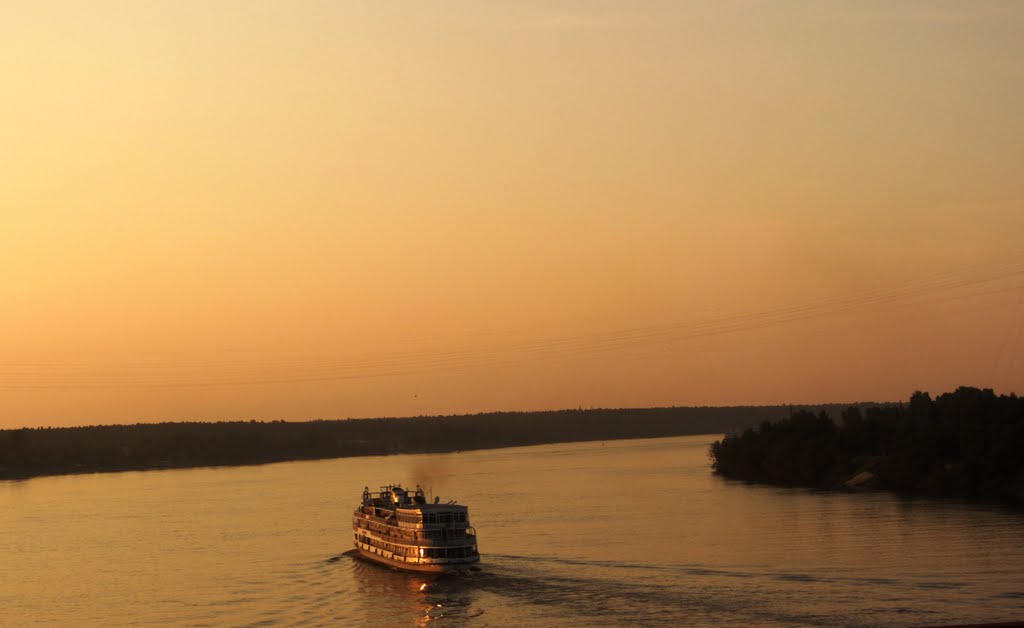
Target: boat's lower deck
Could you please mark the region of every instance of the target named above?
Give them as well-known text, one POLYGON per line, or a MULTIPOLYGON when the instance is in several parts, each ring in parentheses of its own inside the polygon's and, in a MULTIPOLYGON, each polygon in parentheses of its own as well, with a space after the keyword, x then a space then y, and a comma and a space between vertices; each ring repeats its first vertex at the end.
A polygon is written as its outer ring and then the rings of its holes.
POLYGON ((462 558, 421 558, 417 556, 408 557, 395 554, 381 548, 357 541, 355 545, 360 556, 378 563, 401 569, 433 573, 445 573, 465 570, 471 565, 479 561, 479 554, 462 558))

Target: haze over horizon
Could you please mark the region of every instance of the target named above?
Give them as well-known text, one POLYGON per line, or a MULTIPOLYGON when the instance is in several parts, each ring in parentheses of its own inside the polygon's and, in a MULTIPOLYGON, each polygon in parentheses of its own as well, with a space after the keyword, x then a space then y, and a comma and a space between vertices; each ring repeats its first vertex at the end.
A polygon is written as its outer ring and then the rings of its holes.
POLYGON ((453 1, 427 5, 384 2, 22 2, 6 2, 0 26, 0 120, 0 428, 178 420, 335 418, 592 407, 772 404, 901 400, 917 389, 941 394, 963 384, 1024 393, 1024 3, 1008 1, 548 2, 453 1))

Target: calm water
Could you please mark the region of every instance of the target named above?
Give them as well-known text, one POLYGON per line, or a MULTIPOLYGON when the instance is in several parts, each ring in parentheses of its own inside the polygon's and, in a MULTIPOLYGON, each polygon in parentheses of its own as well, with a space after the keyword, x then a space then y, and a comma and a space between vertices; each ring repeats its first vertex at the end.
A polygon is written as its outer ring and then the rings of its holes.
POLYGON ((393 456, 242 467, 59 477, 0 483, 0 625, 418 625, 484 626, 699 625, 912 625, 1024 619, 1024 513, 994 507, 748 486, 711 477, 706 454, 711 436, 556 445, 441 455, 393 456), (432 579, 388 570, 341 555, 351 548, 350 516, 364 485, 418 481, 443 497, 467 503, 480 536, 481 571, 471 576, 432 579))

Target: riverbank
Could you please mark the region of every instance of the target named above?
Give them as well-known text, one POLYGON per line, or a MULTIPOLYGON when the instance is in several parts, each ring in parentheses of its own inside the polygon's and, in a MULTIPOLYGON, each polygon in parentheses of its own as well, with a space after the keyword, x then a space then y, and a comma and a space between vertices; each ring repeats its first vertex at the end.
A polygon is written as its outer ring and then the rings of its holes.
MULTIPOLYGON (((277 421, 188 422, 6 430, 0 431, 0 479, 17 479, 43 475, 215 466, 247 465, 289 461, 407 453, 434 453, 592 440, 608 440, 723 433, 744 428, 785 411, 783 406, 746 406, 742 407, 691 407, 569 410, 538 412, 500 412, 469 415, 289 422, 277 421)), ((846 405, 834 404, 809 407, 814 411, 836 411, 846 405)))
POLYGON ((713 443, 710 449, 713 470, 724 477, 769 484, 830 489, 881 489, 909 495, 953 497, 1024 505, 1024 400, 1014 395, 996 395, 993 390, 962 387, 933 399, 926 393, 916 392, 906 404, 864 408, 852 407, 842 411, 837 424, 828 412, 799 411, 778 422, 765 421, 713 443))

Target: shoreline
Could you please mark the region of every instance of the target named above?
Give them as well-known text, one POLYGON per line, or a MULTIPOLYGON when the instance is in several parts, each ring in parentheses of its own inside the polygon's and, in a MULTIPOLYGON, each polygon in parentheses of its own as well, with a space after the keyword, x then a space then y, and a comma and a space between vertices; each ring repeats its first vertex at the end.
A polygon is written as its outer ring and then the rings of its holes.
POLYGON ((326 457, 294 458, 253 462, 190 465, 184 466, 159 466, 89 469, 74 470, 63 472, 44 473, 22 476, 3 475, 0 471, 0 482, 20 482, 37 478, 50 477, 158 471, 170 471, 196 469, 238 468, 297 462, 306 462, 352 458, 434 454, 445 454, 493 450, 495 451, 520 447, 581 443, 606 442, 685 437, 690 436, 720 436, 722 432, 699 432, 691 433, 650 436, 626 436, 614 438, 590 438, 532 443, 445 450, 399 451, 384 453, 376 453, 340 455, 326 457))
POLYGON ((1024 460, 1018 454, 1024 447, 1024 400, 1014 395, 996 395, 992 389, 961 387, 932 399, 927 393, 915 392, 906 404, 861 409, 852 407, 842 412, 837 423, 826 412, 816 413, 800 410, 782 421, 765 422, 714 442, 709 449, 713 470, 722 477, 764 484, 831 490, 882 490, 899 495, 942 498, 949 497, 989 503, 1024 504, 1024 460))
MULTIPOLYGON (((295 422, 263 422, 251 421, 170 423, 6 430, 0 431, 0 480, 19 480, 43 476, 227 466, 243 466, 281 462, 398 454, 442 453, 546 444, 729 433, 788 412, 788 406, 744 406, 566 410, 530 412, 502 412, 467 415, 295 422)), ((834 410, 847 404, 810 406, 821 411, 834 410)))

